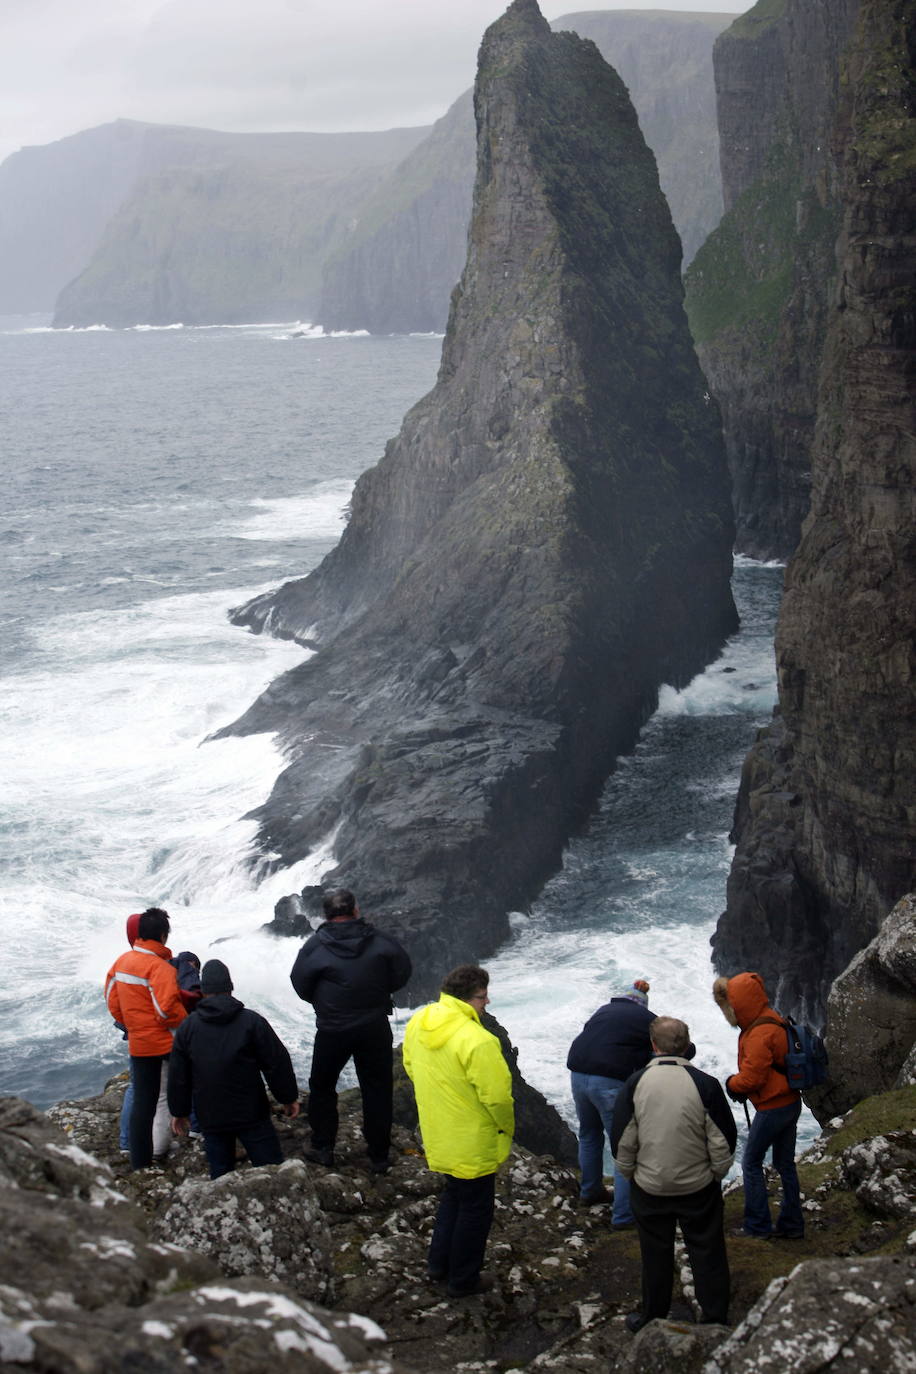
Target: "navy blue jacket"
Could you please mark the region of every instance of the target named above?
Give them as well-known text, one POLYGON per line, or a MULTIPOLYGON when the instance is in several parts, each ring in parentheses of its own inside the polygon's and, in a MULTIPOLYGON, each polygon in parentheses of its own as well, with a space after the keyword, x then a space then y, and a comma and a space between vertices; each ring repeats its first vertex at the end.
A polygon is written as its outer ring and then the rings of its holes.
POLYGON ((266 1019, 229 994, 216 994, 204 998, 176 1030, 169 1062, 167 1095, 170 1114, 176 1117, 189 1117, 193 1103, 203 1133, 228 1132, 249 1127, 269 1117, 270 1108, 264 1085, 264 1078, 277 1101, 285 1105, 298 1099, 298 1088, 289 1053, 266 1019))
POLYGON ((314 1004, 318 1029, 328 1031, 351 1030, 387 1016, 392 1009, 392 994, 407 982, 412 971, 411 960, 399 941, 361 918, 324 923, 299 951, 290 975, 292 984, 299 998, 314 1004))
POLYGON ((643 1004, 622 996, 615 998, 597 1010, 572 1043, 567 1060, 567 1068, 574 1072, 626 1081, 633 1072, 647 1064, 653 1053, 650 1038, 650 1027, 656 1016, 643 1004))

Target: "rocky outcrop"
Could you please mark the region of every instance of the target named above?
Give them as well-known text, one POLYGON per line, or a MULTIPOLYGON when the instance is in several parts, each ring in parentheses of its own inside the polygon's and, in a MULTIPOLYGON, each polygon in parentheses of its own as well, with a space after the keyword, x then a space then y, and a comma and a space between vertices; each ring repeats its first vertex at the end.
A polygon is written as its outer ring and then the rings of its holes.
POLYGON ((315 657, 278 679, 232 730, 275 731, 291 762, 256 819, 267 863, 292 864, 332 834, 337 867, 326 879, 357 890, 363 910, 398 933, 414 956, 413 998, 435 992, 448 966, 492 952, 508 933, 507 911, 529 900, 559 861, 565 838, 582 822, 619 753, 631 745, 663 682, 683 683, 709 660, 736 623, 729 585, 732 527, 718 412, 705 391, 683 315, 679 243, 625 88, 591 43, 550 31, 533 0, 517 0, 483 40, 477 89, 478 173, 467 267, 455 296, 436 389, 410 412, 384 458, 357 483, 344 538, 313 574, 241 607, 235 622, 320 646, 315 657))
MULTIPOLYGON (((447 322, 450 294, 464 267, 476 158, 471 92, 460 97, 427 137, 366 201, 325 264, 319 318, 328 329, 366 328, 375 333, 443 330, 447 322)), ((688 262, 721 216, 722 202, 712 64, 712 42, 731 19, 727 14, 625 11, 575 13, 553 21, 554 30, 570 30, 593 41, 627 86, 646 139, 657 160, 660 180, 688 262)))
POLYGON ((916 1310, 910 1298, 916 1278, 916 1255, 887 1258, 872 1258, 853 1265, 843 1260, 802 1263, 789 1279, 775 1280, 754 1311, 754 1322, 748 1320, 714 1351, 705 1371, 709 1374, 783 1374, 785 1370, 829 1371, 833 1374, 860 1374, 864 1370, 903 1371, 910 1368, 916 1333, 916 1310))
POLYGON ((841 209, 832 133, 840 85, 841 60, 855 20, 859 0, 813 5, 804 0, 762 0, 718 38, 714 50, 725 216, 699 252, 687 275, 688 311, 702 364, 722 409, 732 477, 739 551, 761 558, 785 558, 795 549, 809 504, 818 379, 836 265, 833 251, 841 209))
POLYGON ((916 897, 910 894, 899 902, 869 945, 855 956, 846 970, 833 982, 827 1003, 825 1041, 829 1056, 828 1082, 805 1095, 808 1104, 821 1123, 848 1111, 855 1103, 875 1093, 916 1082, 916 1076, 908 1066, 916 1048, 916 897))
MULTIPOLYGON (((640 1257, 636 1235, 611 1231, 608 1207, 577 1208, 575 1175, 552 1159, 515 1149, 500 1174, 487 1262, 495 1287, 481 1299, 450 1301, 425 1276, 425 1258, 441 1180, 426 1170, 415 1134, 395 1128, 390 1173, 370 1174, 361 1132, 358 1092, 343 1093, 334 1170, 301 1162, 308 1133, 303 1118, 276 1120, 287 1162, 209 1182, 201 1147, 186 1141, 162 1169, 131 1173, 116 1147, 124 1077, 89 1101, 57 1104, 51 1123, 27 1104, 6 1098, 0 1105, 0 1171, 5 1246, 0 1250, 0 1363, 51 1374, 214 1365, 234 1374, 258 1374, 265 1368, 321 1374, 328 1370, 428 1374, 477 1363, 570 1374, 599 1368, 624 1374, 676 1374, 770 1368, 776 1351, 793 1352, 791 1367, 869 1369, 866 1341, 872 1341, 887 1371, 910 1369, 913 1305, 905 1301, 916 1259, 912 1215, 916 1088, 871 1098, 821 1137, 798 1164, 806 1215, 806 1240, 787 1246, 728 1238, 734 1330, 696 1324, 692 1277, 682 1245, 677 1250, 678 1285, 669 1321, 652 1323, 634 1341, 622 1319, 640 1300, 640 1257), (316 1279, 305 1249, 314 1234, 318 1263, 333 1272, 332 1311, 310 1302, 301 1290, 316 1279), (293 1214, 304 1203, 299 1235, 276 1212, 293 1214), (282 1287, 270 1276, 285 1269, 282 1287)), ((725 1188, 726 1226, 741 1218, 741 1181, 725 1188)))
POLYGON ((714 938, 715 963, 721 972, 758 968, 780 1007, 822 1022, 830 983, 873 937, 893 904, 916 885, 912 808, 916 775, 915 654, 913 635, 916 574, 912 401, 916 357, 916 238, 916 193, 912 171, 916 140, 911 91, 913 56, 907 42, 908 5, 891 0, 867 0, 849 53, 836 137, 842 156, 843 229, 838 242, 839 286, 831 308, 819 398, 811 509, 798 550, 789 567, 776 640, 779 693, 778 716, 751 753, 744 771, 736 817, 737 848, 728 885, 728 906, 714 938))
POLYGON ((0 1250, 0 1364, 50 1374, 115 1373, 129 1367, 151 1371, 215 1364, 227 1374, 258 1374, 268 1358, 272 1370, 309 1374, 388 1373, 401 1366, 370 1357, 365 1343, 384 1339, 383 1331, 367 1319, 333 1315, 306 1302, 294 1290, 270 1283, 261 1269, 256 1279, 228 1280, 212 1258, 149 1236, 143 1208, 129 1198, 110 1170, 25 1101, 0 1098, 0 1204, 4 1242, 0 1250))

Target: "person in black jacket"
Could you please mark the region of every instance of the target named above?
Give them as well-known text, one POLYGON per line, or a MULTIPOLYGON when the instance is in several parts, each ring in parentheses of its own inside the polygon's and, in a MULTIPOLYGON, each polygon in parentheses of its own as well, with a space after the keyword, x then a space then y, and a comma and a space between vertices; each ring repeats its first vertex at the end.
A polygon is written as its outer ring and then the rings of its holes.
POLYGON ((342 889, 326 894, 323 904, 326 920, 300 950, 289 977, 297 995, 314 1006, 317 1024, 309 1084, 308 1118, 312 1134, 312 1147, 305 1156, 327 1167, 333 1166, 338 1123, 336 1083, 346 1063, 352 1057, 362 1096, 363 1130, 373 1171, 381 1174, 388 1169, 392 1116, 392 1032, 387 1018, 392 1011, 392 994, 406 984, 412 971, 410 958, 398 940, 362 919, 352 891, 342 889))
POLYGON ((289 1053, 266 1019, 232 996, 233 985, 227 966, 219 960, 209 960, 201 970, 201 1002, 176 1033, 169 1062, 167 1096, 175 1134, 187 1134, 193 1099, 212 1179, 234 1170, 236 1138, 243 1144, 252 1166, 283 1163, 283 1154, 271 1118, 263 1080, 290 1118, 299 1114, 298 1088, 289 1053))
MULTIPOLYGON (((656 1016, 648 1010, 649 983, 637 979, 630 987, 597 1010, 570 1046, 567 1062, 579 1125, 580 1202, 584 1207, 610 1199, 603 1185, 603 1156, 605 1135, 610 1139, 615 1104, 618 1094, 631 1074, 647 1064, 653 1054, 649 1030, 656 1016)), ((613 1229, 630 1229, 635 1223, 631 1208, 629 1182, 615 1166, 612 1220, 613 1229)))

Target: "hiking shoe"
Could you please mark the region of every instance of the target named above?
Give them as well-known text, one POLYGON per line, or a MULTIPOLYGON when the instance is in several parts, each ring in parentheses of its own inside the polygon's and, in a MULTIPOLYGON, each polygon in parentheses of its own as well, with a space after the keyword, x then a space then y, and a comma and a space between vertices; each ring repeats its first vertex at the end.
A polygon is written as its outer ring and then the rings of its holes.
POLYGON ((611 1229, 615 1232, 630 1231, 636 1228, 635 1218, 634 1220, 623 1222, 612 1222, 611 1229))
POLYGON ((777 1227, 767 1238, 773 1240, 782 1240, 795 1241, 804 1240, 804 1231, 788 1231, 777 1227))
POLYGON ((427 1269, 426 1274, 426 1278, 428 1282, 435 1284, 445 1283, 447 1279, 447 1272, 437 1270, 427 1269))
POLYGON ((641 1311, 629 1312, 625 1319, 625 1327, 630 1333, 635 1334, 648 1324, 651 1319, 643 1315, 641 1311))
POLYGON ((586 1194, 580 1194, 577 1204, 580 1208, 588 1208, 603 1203, 611 1203, 613 1195, 608 1189, 603 1186, 586 1194))
POLYGON ((305 1150, 304 1155, 308 1161, 330 1168, 334 1166, 334 1153, 332 1149, 328 1148, 324 1148, 310 1147, 305 1150))
POLYGON ((370 1159, 369 1169, 375 1174, 384 1174, 388 1172, 391 1166, 390 1159, 387 1157, 383 1159, 370 1159))
POLYGON ((481 1273, 474 1285, 464 1288, 457 1288, 449 1284, 447 1290, 448 1297, 456 1299, 482 1294, 492 1291, 494 1284, 493 1278, 489 1275, 481 1273))

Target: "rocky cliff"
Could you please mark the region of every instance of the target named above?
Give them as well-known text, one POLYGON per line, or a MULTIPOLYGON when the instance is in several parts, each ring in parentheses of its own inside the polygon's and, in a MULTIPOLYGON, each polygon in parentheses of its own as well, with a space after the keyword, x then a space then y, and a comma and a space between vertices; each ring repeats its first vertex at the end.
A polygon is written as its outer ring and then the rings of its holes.
POLYGON ((841 56, 851 33, 859 0, 814 5, 804 0, 762 0, 717 39, 714 51, 725 217, 695 258, 687 275, 688 311, 702 364, 722 409, 734 491, 738 550, 761 558, 786 558, 795 548, 809 503, 818 378, 835 267, 833 251, 841 210, 832 134, 840 85, 841 56))
MULTIPOLYGON (((106 219, 68 214, 81 228, 82 257, 77 274, 58 293, 54 318, 55 326, 237 322, 314 317, 318 300, 321 264, 375 182, 427 133, 425 129, 343 134, 225 134, 212 131, 139 125, 134 160, 109 190, 106 219)), ((21 212, 13 205, 6 211, 10 223, 20 223, 21 212)), ((58 194, 67 181, 50 177, 58 194)), ((32 176, 40 178, 42 169, 29 166, 32 176)), ((57 162, 67 171, 70 162, 61 157, 57 162)))
MULTIPOLYGON (((377 333, 442 330, 447 320, 450 294, 464 266, 475 166, 475 134, 470 91, 453 105, 425 142, 388 175, 362 207, 324 267, 319 317, 326 328, 365 328, 377 333)), ((554 21, 551 27, 591 39, 627 85, 644 134, 657 159, 660 180, 688 262, 722 214, 722 203, 712 62, 712 42, 730 20, 729 15, 625 10, 575 13, 554 21)))
POLYGON ((912 610, 916 604, 913 407, 916 349, 916 125, 913 117, 913 0, 863 0, 858 28, 845 60, 840 106, 834 132, 840 162, 843 223, 837 246, 837 288, 829 307, 812 468, 812 502, 799 547, 789 567, 776 641, 779 703, 773 725, 763 733, 745 765, 736 815, 737 848, 728 886, 728 906, 714 939, 715 963, 723 973, 750 966, 761 970, 781 1007, 821 1020, 832 979, 875 934, 885 911, 916 882, 913 799, 916 794, 915 653, 912 610))
POLYGON ((517 0, 483 39, 476 92, 478 171, 467 266, 453 303, 437 386, 407 415, 401 433, 354 491, 351 520, 339 545, 314 573, 240 609, 236 622, 319 645, 316 657, 277 680, 233 729, 276 732, 291 762, 257 817, 267 863, 291 864, 332 834, 337 867, 327 878, 356 888, 365 911, 388 922, 409 943, 418 972, 413 993, 433 991, 448 965, 491 952, 508 933, 507 910, 529 899, 557 863, 570 830, 583 821, 617 755, 632 744, 664 681, 682 683, 713 656, 736 622, 729 586, 732 526, 718 411, 706 393, 683 314, 679 243, 625 87, 593 46, 571 34, 552 34, 533 0, 517 0))

